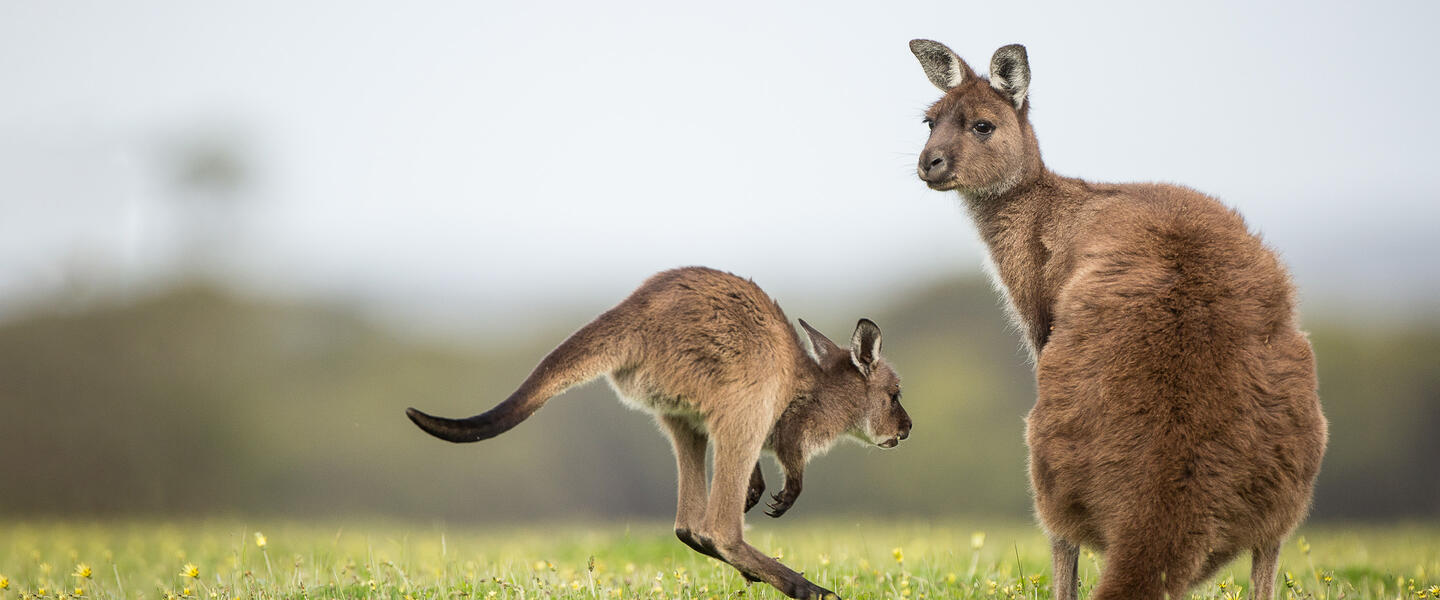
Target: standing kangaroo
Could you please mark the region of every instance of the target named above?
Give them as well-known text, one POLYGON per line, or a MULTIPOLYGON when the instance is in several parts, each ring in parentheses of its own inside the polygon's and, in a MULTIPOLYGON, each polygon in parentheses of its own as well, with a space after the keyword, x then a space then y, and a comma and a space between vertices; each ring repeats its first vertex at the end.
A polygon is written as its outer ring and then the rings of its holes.
POLYGON ((1327 425, 1318 402, 1312 349, 1297 325, 1292 284, 1278 259, 1249 231, 1241 217, 1216 200, 1184 187, 1154 184, 1099 184, 1056 175, 1045 168, 1028 116, 1029 64, 1023 45, 1002 46, 992 57, 989 80, 979 77, 952 50, 935 41, 916 40, 909 43, 930 81, 945 93, 924 117, 932 132, 917 164, 919 177, 933 190, 958 190, 987 247, 999 282, 1036 364, 1038 398, 1027 419, 1030 475, 1038 517, 1052 539, 1056 599, 1076 599, 1079 544, 1103 550, 1107 561, 1092 599, 1180 597, 1242 551, 1251 551, 1253 597, 1270 600, 1281 542, 1306 515, 1327 439, 1327 425))
POLYGON ((757 462, 764 448, 773 450, 785 473, 785 486, 771 504, 770 516, 780 517, 800 495, 804 463, 845 435, 889 449, 908 437, 912 424, 901 404, 899 377, 880 356, 881 332, 871 320, 859 320, 848 352, 802 321, 816 354, 810 358, 780 307, 752 282, 716 270, 694 267, 666 271, 651 277, 625 300, 576 332, 550 353, 512 395, 490 411, 465 419, 436 418, 411 408, 406 413, 423 431, 452 442, 476 442, 510 430, 564 390, 605 374, 625 403, 653 414, 673 444, 678 470, 676 537, 695 550, 734 566, 747 580, 768 582, 793 599, 834 596, 743 541, 743 515, 759 501, 765 485, 757 462), (714 441, 713 470, 707 501, 705 466, 706 443, 714 441))

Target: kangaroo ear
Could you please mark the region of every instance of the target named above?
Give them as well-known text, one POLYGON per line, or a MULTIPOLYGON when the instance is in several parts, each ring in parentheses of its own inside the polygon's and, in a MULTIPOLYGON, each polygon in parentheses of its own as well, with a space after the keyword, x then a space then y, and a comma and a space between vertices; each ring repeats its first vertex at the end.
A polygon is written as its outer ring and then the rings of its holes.
POLYGON ((1026 48, 1019 44, 1012 44, 999 48, 993 55, 990 68, 990 85, 1011 100, 1017 111, 1021 109, 1026 101, 1031 76, 1026 48))
POLYGON ((966 63, 953 51, 941 43, 929 40, 917 39, 909 43, 910 49, 919 61, 926 75, 933 84, 943 92, 958 86, 968 78, 976 77, 974 73, 966 63))
POLYGON ((843 351, 840 347, 802 319, 798 321, 806 332, 809 338, 818 362, 824 363, 834 356, 836 356, 843 351))
POLYGON ((851 340, 851 359, 864 375, 869 376, 879 359, 881 344, 881 332, 877 325, 868 319, 861 318, 858 323, 851 340))

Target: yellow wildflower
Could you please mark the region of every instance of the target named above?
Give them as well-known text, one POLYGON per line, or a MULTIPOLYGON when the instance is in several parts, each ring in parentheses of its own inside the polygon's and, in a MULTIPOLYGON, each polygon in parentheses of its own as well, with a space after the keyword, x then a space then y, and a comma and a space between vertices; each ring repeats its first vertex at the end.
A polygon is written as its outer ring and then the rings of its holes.
POLYGON ((254 536, 255 540, 256 546, 263 549, 267 544, 267 538, 260 532, 255 532, 254 536))
POLYGON ((900 547, 895 547, 892 552, 894 558, 897 563, 903 563, 904 558, 903 553, 903 549, 900 547))
POLYGON ((75 597, 84 597, 84 590, 80 587, 76 587, 71 595, 75 597))
POLYGON ((830 563, 830 557, 826 554, 819 554, 819 562, 821 566, 828 566, 830 563))
POLYGON ((181 596, 185 598, 193 597, 193 593, 192 588, 186 587, 182 589, 181 596))
POLYGON ((76 565, 72 576, 79 578, 90 579, 92 576, 92 571, 91 567, 83 563, 81 563, 76 565))
POLYGON ((193 579, 199 577, 199 570, 197 566, 192 563, 186 563, 178 575, 193 579))
POLYGON ((10 582, 8 578, 0 574, 0 590, 8 589, 10 582))
POLYGON ((947 583, 952 584, 956 582, 957 578, 956 574, 952 572, 953 573, 948 573, 945 579, 947 583))
POLYGON ((971 534, 971 542, 972 550, 978 551, 984 546, 986 535, 984 531, 977 531, 971 534))

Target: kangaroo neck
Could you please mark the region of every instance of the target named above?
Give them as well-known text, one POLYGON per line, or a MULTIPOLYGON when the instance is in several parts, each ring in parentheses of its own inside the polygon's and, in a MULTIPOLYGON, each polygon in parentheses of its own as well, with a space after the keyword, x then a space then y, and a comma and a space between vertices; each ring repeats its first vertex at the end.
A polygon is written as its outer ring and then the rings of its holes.
POLYGON ((1012 319, 1020 326, 1033 358, 1037 356, 1049 337, 1054 299, 1069 270, 1076 216, 1084 205, 1083 181, 1058 176, 1041 166, 1038 175, 1001 194, 993 196, 964 197, 964 202, 988 250, 994 276, 1006 295, 1012 319))
POLYGON ((811 383, 792 402, 791 406, 785 411, 776 427, 777 432, 789 450, 797 451, 806 456, 816 449, 828 447, 859 418, 850 402, 836 401, 844 396, 827 384, 826 375, 817 368, 811 383))

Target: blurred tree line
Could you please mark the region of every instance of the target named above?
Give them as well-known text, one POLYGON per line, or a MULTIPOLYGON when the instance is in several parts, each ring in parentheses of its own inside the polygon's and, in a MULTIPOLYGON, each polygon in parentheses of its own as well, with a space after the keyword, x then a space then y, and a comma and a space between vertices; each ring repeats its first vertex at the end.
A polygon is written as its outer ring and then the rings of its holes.
MULTIPOLYGON (((41 314, 0 324, 0 515, 376 515, 452 519, 666 517, 674 513, 674 469, 667 443, 645 415, 623 408, 603 382, 570 391, 505 436, 477 444, 451 445, 428 437, 407 422, 402 409, 412 405, 437 414, 467 416, 487 409, 510 393, 551 346, 589 318, 583 316, 527 338, 467 347, 406 338, 340 308, 240 299, 209 285, 192 284, 137 301, 68 314, 41 314)), ((898 295, 889 313, 872 315, 885 331, 885 353, 904 377, 906 405, 916 424, 911 439, 892 451, 843 445, 808 468, 806 489, 792 516, 849 513, 884 516, 963 514, 1022 516, 1029 513, 1022 420, 1033 400, 1033 375, 987 281, 966 277, 898 295)), ((1331 422, 1331 446, 1317 487, 1316 518, 1385 518, 1440 515, 1440 327, 1433 323, 1384 330, 1311 320, 1305 321, 1319 356, 1322 400, 1331 422)), ((843 337, 853 326, 853 315, 815 320, 830 335, 843 337)), ((766 459, 767 480, 777 491, 782 479, 766 459)))

